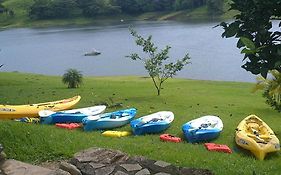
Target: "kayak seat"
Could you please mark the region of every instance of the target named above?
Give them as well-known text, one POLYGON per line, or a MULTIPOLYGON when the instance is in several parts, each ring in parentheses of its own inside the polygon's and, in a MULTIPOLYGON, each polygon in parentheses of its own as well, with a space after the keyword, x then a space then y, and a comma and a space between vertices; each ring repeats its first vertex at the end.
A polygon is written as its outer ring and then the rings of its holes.
POLYGON ((118 117, 116 115, 112 114, 110 117, 110 119, 116 119, 118 117))

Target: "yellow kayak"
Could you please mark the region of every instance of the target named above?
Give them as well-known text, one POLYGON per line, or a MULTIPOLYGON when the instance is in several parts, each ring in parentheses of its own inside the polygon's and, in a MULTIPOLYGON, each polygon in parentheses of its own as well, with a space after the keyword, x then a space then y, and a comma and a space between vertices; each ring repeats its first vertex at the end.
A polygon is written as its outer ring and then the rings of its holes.
POLYGON ((106 131, 102 133, 103 136, 114 137, 122 137, 131 135, 132 133, 128 131, 106 131))
POLYGON ((18 105, 0 105, 0 119, 14 119, 26 117, 39 117, 38 112, 42 110, 48 110, 57 111, 69 109, 73 107, 76 103, 78 103, 81 98, 81 96, 74 96, 74 97, 57 101, 41 103, 36 104, 18 105))
POLYGON ((238 126, 236 130, 236 134, 235 139, 236 143, 243 148, 248 150, 252 152, 255 156, 257 159, 262 160, 264 159, 267 153, 279 151, 280 149, 280 144, 278 139, 272 130, 265 122, 255 115, 250 115, 241 121, 238 126))

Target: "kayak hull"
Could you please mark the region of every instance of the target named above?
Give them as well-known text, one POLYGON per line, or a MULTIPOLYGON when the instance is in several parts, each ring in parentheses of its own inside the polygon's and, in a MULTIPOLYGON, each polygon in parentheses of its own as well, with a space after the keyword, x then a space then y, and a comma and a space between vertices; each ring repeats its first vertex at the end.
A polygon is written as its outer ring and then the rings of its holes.
POLYGON ((145 116, 139 118, 132 121, 131 121, 130 125, 135 136, 136 135, 140 135, 158 133, 162 132, 165 130, 170 127, 171 123, 174 119, 174 115, 172 112, 168 111, 161 111, 156 113, 155 113, 145 116))
POLYGON ((90 131, 97 130, 108 129, 117 128, 127 124, 135 117, 137 110, 134 108, 128 108, 130 109, 126 109, 108 113, 103 114, 96 116, 91 117, 87 117, 82 120, 84 131, 90 131))
POLYGON ((0 105, 0 119, 16 119, 26 117, 39 117, 38 112, 42 110, 46 110, 59 111, 69 109, 71 108, 78 103, 81 98, 81 96, 74 96, 74 97, 66 99, 56 101, 40 103, 36 104, 18 105, 0 105))
POLYGON ((106 108, 106 106, 102 105, 98 105, 100 106, 95 106, 77 109, 62 111, 56 112, 51 114, 47 116, 43 116, 44 112, 45 111, 40 111, 39 114, 41 115, 40 118, 40 123, 42 124, 46 124, 65 123, 81 123, 83 119, 84 118, 93 115, 97 115, 103 112, 106 108))
POLYGON ((187 141, 191 143, 201 142, 205 142, 211 140, 212 140, 218 137, 223 128, 223 124, 220 118, 216 116, 204 116, 190 121, 185 124, 182 126, 182 130, 187 141))
POLYGON ((254 115, 250 115, 241 121, 237 127, 235 135, 235 141, 237 145, 245 149, 250 151, 258 160, 264 160, 264 159, 266 155, 267 154, 271 152, 276 152, 280 150, 280 144, 279 140, 276 136, 271 128, 262 120, 258 117, 254 115))

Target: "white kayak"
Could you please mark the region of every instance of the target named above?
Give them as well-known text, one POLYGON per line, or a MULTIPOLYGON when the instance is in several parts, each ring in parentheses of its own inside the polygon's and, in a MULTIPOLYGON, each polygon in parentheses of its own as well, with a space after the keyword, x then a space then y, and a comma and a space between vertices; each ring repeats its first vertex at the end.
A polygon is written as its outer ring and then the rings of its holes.
POLYGON ((55 112, 49 110, 45 110, 39 111, 40 121, 43 124, 66 123, 74 122, 78 123, 81 123, 83 118, 90 116, 94 116, 99 114, 103 112, 106 108, 106 106, 104 105, 98 105, 100 106, 95 106, 83 108, 76 109, 63 111, 55 112))

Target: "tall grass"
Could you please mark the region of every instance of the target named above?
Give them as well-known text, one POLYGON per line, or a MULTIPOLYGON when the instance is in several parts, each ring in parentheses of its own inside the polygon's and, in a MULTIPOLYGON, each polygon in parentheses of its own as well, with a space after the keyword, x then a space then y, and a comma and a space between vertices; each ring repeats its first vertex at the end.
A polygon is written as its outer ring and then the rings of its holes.
MULTIPOLYGON (((226 144, 233 150, 234 154, 229 154, 207 151, 202 144, 191 144, 186 142, 178 143, 165 143, 160 141, 159 134, 142 136, 133 136, 122 138, 109 138, 101 136, 100 131, 90 132, 85 132, 81 130, 69 131, 51 126, 20 123, 12 121, 0 121, 0 143, 2 143, 9 158, 35 163, 49 160, 66 159, 72 156, 77 151, 91 147, 101 147, 118 149, 132 155, 142 155, 152 159, 160 159, 181 166, 210 169, 216 174, 250 174, 254 171, 258 174, 265 174, 274 175, 280 174, 281 162, 281 152, 268 155, 264 161, 258 161, 249 152, 237 147, 234 141, 234 131, 239 122, 245 117, 251 114, 255 114, 263 119, 276 133, 279 138, 281 133, 281 121, 280 114, 273 110, 265 104, 261 94, 250 94, 251 88, 255 85, 250 83, 203 81, 194 80, 174 79, 168 80, 163 89, 161 96, 157 96, 152 83, 150 79, 142 77, 85 77, 83 85, 77 89, 68 89, 61 81, 61 77, 18 73, 8 73, 0 72, 0 104, 18 104, 33 103, 56 100, 73 96, 79 94, 82 98, 77 107, 85 107, 105 102, 110 103, 123 103, 123 108, 134 107, 138 109, 137 117, 162 110, 170 110, 174 112, 175 120, 166 132, 183 138, 181 126, 188 121, 203 115, 219 115, 224 123, 224 129, 219 138, 212 142, 226 144)), ((129 124, 117 130, 130 130, 129 124)), ((113 108, 106 111, 118 110, 113 108)))

